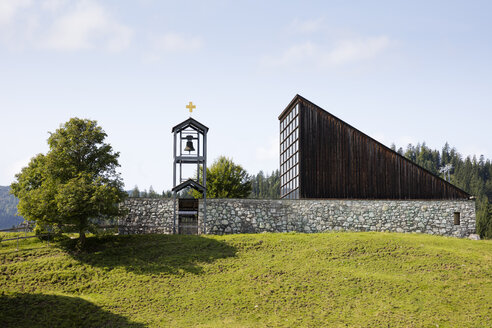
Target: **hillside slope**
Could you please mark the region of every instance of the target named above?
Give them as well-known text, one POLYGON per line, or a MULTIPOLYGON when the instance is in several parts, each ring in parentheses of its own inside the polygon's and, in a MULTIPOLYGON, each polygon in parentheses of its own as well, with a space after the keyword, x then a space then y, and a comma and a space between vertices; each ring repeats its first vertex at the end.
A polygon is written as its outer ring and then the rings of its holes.
POLYGON ((365 233, 344 233, 290 234, 271 234, 212 236, 146 235, 88 238, 89 253, 72 253, 73 241, 46 244, 32 239, 21 242, 19 252, 14 241, 0 243, 0 309, 0 327, 38 327, 49 321, 52 326, 161 327, 165 326, 240 327, 275 326, 286 327, 312 326, 319 327, 490 327, 492 323, 492 241, 475 241, 415 234, 365 233))
POLYGON ((23 217, 16 216, 17 210, 18 199, 14 196, 10 194, 10 186, 0 186, 0 229, 7 229, 17 225, 23 221, 23 217))

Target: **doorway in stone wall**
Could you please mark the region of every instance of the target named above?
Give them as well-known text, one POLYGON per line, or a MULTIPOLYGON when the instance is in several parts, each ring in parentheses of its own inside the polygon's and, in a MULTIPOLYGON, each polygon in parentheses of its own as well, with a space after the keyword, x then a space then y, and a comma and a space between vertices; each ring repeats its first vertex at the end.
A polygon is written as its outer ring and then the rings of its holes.
POLYGON ((178 216, 178 234, 191 235, 198 235, 198 199, 179 199, 178 216))

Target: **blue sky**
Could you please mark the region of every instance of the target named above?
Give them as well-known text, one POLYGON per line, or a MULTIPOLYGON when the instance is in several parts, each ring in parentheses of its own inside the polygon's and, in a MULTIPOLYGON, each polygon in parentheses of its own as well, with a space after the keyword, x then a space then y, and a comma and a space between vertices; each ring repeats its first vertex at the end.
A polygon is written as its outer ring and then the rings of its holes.
POLYGON ((464 155, 483 155, 492 159, 492 26, 490 1, 169 1, 0 0, 0 93, 1 129, 0 185, 10 185, 15 175, 35 154, 47 151, 47 134, 74 116, 97 120, 108 135, 108 140, 120 155, 121 173, 127 188, 138 185, 142 191, 151 185, 158 192, 172 188, 172 127, 189 116, 185 106, 191 100, 198 106, 192 116, 209 127, 209 159, 225 154, 254 174, 261 170, 270 172, 278 167, 278 115, 297 93, 303 96, 384 144, 401 146, 424 141, 432 148, 440 148, 447 141, 464 155))

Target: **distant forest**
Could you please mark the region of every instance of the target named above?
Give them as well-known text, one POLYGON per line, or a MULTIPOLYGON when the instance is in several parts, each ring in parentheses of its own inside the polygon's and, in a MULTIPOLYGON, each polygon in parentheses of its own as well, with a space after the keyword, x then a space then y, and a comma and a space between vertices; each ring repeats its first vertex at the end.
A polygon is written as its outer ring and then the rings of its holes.
POLYGON ((0 229, 8 229, 16 226, 23 221, 23 218, 15 215, 17 212, 17 207, 18 199, 9 193, 11 187, 5 186, 0 186, 0 229))
POLYGON ((450 163, 453 168, 450 173, 450 182, 454 185, 464 190, 470 194, 476 197, 477 232, 483 238, 492 238, 492 164, 490 159, 485 159, 483 155, 478 158, 469 156, 465 158, 453 147, 446 143, 441 151, 437 150, 432 150, 424 143, 415 145, 409 144, 406 149, 400 148, 396 149, 395 144, 390 148, 438 176, 444 178, 444 175, 439 172, 440 168, 450 163))

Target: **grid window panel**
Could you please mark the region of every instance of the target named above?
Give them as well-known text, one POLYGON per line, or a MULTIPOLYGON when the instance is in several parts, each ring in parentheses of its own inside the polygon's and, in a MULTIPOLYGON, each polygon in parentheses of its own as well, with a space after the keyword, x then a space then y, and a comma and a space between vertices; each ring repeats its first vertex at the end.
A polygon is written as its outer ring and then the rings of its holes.
POLYGON ((299 193, 294 191, 298 186, 298 150, 299 146, 298 139, 299 131, 298 133, 299 117, 298 115, 299 111, 299 105, 296 105, 281 122, 280 127, 281 128, 280 135, 281 138, 280 143, 280 159, 281 189, 281 197, 291 199, 297 198, 299 193))

